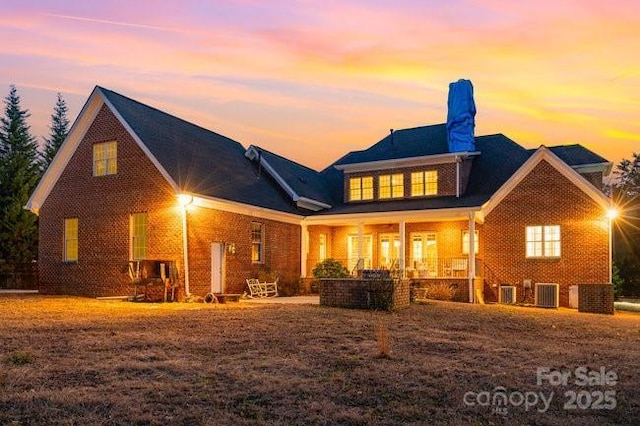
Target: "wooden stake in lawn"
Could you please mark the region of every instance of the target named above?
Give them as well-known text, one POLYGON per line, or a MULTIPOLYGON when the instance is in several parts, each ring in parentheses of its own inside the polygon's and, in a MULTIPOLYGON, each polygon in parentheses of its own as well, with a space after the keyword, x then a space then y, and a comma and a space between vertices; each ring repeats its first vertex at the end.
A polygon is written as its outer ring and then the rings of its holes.
POLYGON ((391 358, 391 339, 389 329, 387 323, 383 322, 383 320, 378 320, 375 324, 374 328, 377 345, 379 352, 378 357, 387 359, 391 358))

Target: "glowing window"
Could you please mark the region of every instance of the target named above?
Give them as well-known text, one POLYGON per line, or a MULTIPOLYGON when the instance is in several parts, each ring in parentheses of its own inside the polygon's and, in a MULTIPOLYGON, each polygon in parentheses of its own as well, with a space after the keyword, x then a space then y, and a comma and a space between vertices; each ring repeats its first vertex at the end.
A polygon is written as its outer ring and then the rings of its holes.
POLYGON ((78 218, 68 218, 64 220, 64 253, 63 260, 66 262, 78 262, 78 218))
POLYGON ((373 199, 373 177, 369 176, 364 177, 350 178, 350 195, 349 199, 352 201, 367 200, 373 199))
POLYGON ((411 196, 437 195, 438 191, 438 173, 436 169, 431 171, 427 171, 415 172, 411 173, 411 196))
POLYGON ((323 233, 319 235, 319 261, 323 261, 326 260, 327 256, 327 235, 323 233))
POLYGON ((526 257, 560 257, 561 252, 560 237, 560 225, 551 225, 549 226, 526 226, 526 257))
MULTIPOLYGON (((462 234, 462 253, 468 255, 469 253, 469 238, 470 234, 469 231, 463 231, 462 234)), ((474 253, 478 255, 479 247, 479 234, 477 230, 474 233, 474 253)))
POLYGON ((131 238, 131 256, 132 260, 141 260, 147 258, 148 246, 148 218, 146 213, 137 213, 131 215, 130 220, 131 232, 130 230, 131 238))
POLYGON ((393 174, 389 175, 379 175, 379 199, 394 198, 400 198, 404 196, 404 187, 403 174, 393 174))
POLYGON ((117 141, 110 141, 93 145, 93 175, 96 176, 112 175, 117 173, 117 141))
POLYGON ((263 237, 264 239, 263 230, 263 226, 261 223, 253 222, 251 224, 251 233, 252 263, 263 263, 264 254, 263 251, 263 237))

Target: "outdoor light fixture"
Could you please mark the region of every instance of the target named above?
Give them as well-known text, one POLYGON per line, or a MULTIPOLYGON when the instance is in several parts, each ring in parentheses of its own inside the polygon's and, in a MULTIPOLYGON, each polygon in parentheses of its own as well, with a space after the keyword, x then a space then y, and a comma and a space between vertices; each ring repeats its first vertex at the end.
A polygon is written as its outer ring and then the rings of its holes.
POLYGON ((235 243, 227 243, 225 244, 226 246, 227 252, 230 254, 235 254, 236 250, 235 243))
POLYGON ((186 206, 192 203, 193 201, 193 196, 189 194, 179 194, 178 197, 179 204, 182 206, 186 206))
POLYGON ((608 210, 607 211, 606 215, 608 219, 612 220, 618 217, 619 213, 617 209, 613 208, 612 208, 608 210))

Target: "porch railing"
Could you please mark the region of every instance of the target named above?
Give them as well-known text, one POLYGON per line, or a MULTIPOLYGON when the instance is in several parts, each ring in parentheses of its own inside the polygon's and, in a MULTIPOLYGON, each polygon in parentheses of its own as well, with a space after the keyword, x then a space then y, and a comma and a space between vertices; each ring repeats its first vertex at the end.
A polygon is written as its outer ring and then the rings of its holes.
MULTIPOLYGON (((469 261, 468 257, 460 256, 462 257, 436 258, 410 258, 406 259, 406 263, 405 274, 407 278, 466 278, 469 274, 469 261)), ((366 269, 375 269, 386 270, 398 268, 398 259, 393 259, 391 262, 377 265, 369 259, 356 262, 355 267, 347 259, 337 258, 333 258, 344 265, 348 269, 351 274, 355 276, 359 270, 366 269), (350 270, 347 266, 351 266, 350 270)), ((475 272, 476 276, 483 276, 483 264, 482 259, 476 257, 475 262, 475 272)), ((318 261, 317 259, 308 258, 307 271, 308 276, 312 276, 312 272, 318 261)))

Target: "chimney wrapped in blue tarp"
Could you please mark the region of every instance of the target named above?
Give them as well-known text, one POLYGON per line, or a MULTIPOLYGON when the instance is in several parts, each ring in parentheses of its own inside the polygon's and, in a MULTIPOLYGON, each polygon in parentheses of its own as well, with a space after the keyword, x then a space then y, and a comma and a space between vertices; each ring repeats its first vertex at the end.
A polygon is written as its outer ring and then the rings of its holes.
POLYGON ((475 146, 474 133, 476 109, 473 94, 473 86, 470 80, 461 79, 456 82, 450 83, 449 88, 448 103, 447 128, 449 152, 454 152, 475 151, 475 146))

